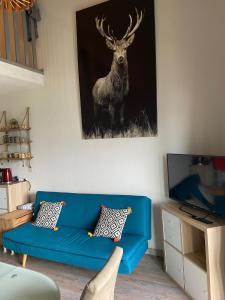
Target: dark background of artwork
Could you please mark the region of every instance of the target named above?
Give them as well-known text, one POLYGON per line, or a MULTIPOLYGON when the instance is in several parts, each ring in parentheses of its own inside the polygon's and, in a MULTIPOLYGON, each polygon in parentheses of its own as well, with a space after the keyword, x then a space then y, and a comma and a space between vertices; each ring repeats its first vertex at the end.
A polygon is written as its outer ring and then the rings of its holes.
POLYGON ((129 14, 131 14, 133 19, 133 24, 136 24, 136 16, 135 7, 139 10, 146 11, 142 23, 136 32, 134 42, 127 50, 130 90, 128 95, 125 100, 125 120, 127 124, 139 116, 141 111, 145 111, 152 128, 157 132, 157 110, 156 75, 155 33, 154 4, 154 0, 113 0, 104 3, 76 12, 79 73, 82 121, 83 135, 89 135, 93 132, 94 117, 92 89, 97 79, 106 76, 110 71, 113 55, 113 51, 107 48, 105 40, 96 29, 95 18, 104 16, 106 17, 105 26, 105 31, 109 23, 117 38, 122 38, 126 31, 129 24, 129 14))

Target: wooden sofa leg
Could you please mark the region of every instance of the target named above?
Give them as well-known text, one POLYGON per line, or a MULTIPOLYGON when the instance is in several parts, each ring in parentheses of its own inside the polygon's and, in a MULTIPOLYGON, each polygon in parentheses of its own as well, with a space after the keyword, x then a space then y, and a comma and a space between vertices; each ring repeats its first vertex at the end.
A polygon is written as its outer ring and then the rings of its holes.
POLYGON ((27 255, 28 254, 23 254, 22 259, 22 267, 25 268, 26 267, 27 255))

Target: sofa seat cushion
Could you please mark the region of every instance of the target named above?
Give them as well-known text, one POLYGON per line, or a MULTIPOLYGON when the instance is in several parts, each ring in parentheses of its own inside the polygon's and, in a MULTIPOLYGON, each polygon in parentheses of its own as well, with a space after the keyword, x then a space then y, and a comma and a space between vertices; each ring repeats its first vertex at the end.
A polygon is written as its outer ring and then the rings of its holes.
POLYGON ((19 245, 30 246, 40 249, 46 249, 70 254, 79 255, 101 259, 108 259, 116 245, 123 248, 124 252, 122 260, 129 260, 134 255, 136 250, 141 246, 141 244, 146 242, 146 238, 144 236, 127 234, 123 234, 122 239, 116 244, 110 239, 102 237, 89 237, 86 230, 67 227, 60 227, 58 231, 54 231, 50 229, 35 227, 30 223, 26 223, 19 227, 5 233, 3 237, 3 243, 8 240, 16 244, 16 249, 18 253, 23 253, 19 251, 19 245))

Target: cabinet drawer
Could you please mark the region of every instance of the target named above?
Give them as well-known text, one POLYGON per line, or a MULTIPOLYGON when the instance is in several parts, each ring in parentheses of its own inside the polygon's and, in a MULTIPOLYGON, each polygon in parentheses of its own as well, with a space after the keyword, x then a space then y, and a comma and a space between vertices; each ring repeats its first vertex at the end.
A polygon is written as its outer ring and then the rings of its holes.
POLYGON ((17 227, 23 224, 31 221, 33 214, 31 213, 29 214, 28 214, 15 220, 13 223, 13 228, 16 227, 17 227))
POLYGON ((183 257, 181 253, 180 253, 166 242, 164 242, 165 262, 166 271, 183 289, 184 287, 184 282, 183 263, 183 257))
POLYGON ((0 209, 7 210, 8 206, 7 193, 7 192, 6 188, 0 188, 0 209))
POLYGON ((182 252, 181 228, 181 224, 179 218, 168 212, 163 210, 162 215, 163 219, 163 223, 164 239, 166 241, 177 249, 182 252))
POLYGON ((0 215, 8 213, 8 210, 6 210, 0 209, 0 215))
POLYGON ((205 271, 188 259, 188 258, 184 257, 184 273, 185 287, 185 291, 195 300, 208 300, 207 275, 206 271, 205 271))

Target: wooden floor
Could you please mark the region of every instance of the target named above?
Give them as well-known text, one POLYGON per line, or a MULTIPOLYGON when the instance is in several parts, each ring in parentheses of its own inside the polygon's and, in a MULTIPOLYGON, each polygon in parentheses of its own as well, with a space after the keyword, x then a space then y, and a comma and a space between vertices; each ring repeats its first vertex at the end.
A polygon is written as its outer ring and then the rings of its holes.
MULTIPOLYGON (((189 299, 183 292, 163 271, 162 263, 161 259, 152 256, 146 255, 139 264, 135 271, 132 275, 119 275, 116 286, 115 299, 119 300, 185 300, 189 299)), ((60 288, 62 300, 78 300, 85 285, 95 273, 95 272, 65 265, 28 257, 27 268, 44 273, 56 281, 60 288)), ((0 253, 0 261, 11 264, 18 265, 18 257, 0 253)))

